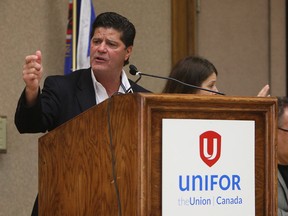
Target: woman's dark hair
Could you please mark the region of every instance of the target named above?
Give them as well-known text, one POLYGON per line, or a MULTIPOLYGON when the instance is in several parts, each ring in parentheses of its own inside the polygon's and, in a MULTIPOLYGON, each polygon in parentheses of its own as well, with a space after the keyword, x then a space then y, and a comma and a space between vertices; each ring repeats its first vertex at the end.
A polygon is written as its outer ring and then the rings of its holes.
MULTIPOLYGON (((106 12, 98 15, 95 20, 93 24, 91 33, 90 38, 91 40, 93 36, 96 28, 102 27, 107 28, 112 28, 120 32, 121 34, 121 38, 120 36, 121 41, 125 44, 126 48, 130 46, 133 46, 136 33, 136 30, 133 24, 126 18, 114 12, 106 12)), ((124 66, 125 65, 129 64, 129 59, 128 59, 124 62, 124 66)))
MULTIPOLYGON (((203 58, 198 56, 188 56, 181 60, 175 65, 170 74, 169 77, 179 80, 186 83, 200 87, 204 80, 205 81, 211 74, 215 73, 217 75, 219 74, 218 73, 214 65, 206 59, 203 58)), ((192 94, 197 93, 198 90, 184 85, 171 80, 168 80, 163 90, 163 93, 188 93, 192 94)))

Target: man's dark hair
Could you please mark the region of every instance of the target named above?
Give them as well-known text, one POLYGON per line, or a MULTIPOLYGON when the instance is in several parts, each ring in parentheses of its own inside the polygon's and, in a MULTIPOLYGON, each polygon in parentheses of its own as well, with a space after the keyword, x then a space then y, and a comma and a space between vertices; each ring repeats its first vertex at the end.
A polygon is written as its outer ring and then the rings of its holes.
MULTIPOLYGON (((93 36, 96 28, 102 27, 107 28, 112 28, 120 32, 121 34, 121 38, 120 36, 121 41, 125 44, 126 48, 130 46, 133 46, 136 33, 136 30, 133 24, 126 18, 121 15, 114 12, 106 12, 99 14, 96 18, 93 24, 91 33, 90 38, 91 40, 93 36)), ((129 59, 128 59, 124 62, 124 66, 128 64, 129 63, 129 59)))

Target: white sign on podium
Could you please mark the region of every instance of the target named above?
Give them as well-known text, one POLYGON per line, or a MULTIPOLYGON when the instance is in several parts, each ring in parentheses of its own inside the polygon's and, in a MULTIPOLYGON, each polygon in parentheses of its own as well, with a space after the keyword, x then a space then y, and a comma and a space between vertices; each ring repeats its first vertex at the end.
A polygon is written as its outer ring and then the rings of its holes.
POLYGON ((162 139, 162 216, 189 216, 194 215, 209 216, 213 215, 230 216, 255 216, 255 163, 254 165, 255 158, 254 154, 255 144, 255 122, 242 120, 216 120, 172 119, 163 119, 162 139))

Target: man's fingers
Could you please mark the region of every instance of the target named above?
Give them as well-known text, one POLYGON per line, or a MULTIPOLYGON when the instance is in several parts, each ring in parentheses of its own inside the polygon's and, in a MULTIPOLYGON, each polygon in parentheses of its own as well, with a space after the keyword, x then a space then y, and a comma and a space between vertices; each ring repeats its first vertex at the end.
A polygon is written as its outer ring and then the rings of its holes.
POLYGON ((25 59, 25 64, 28 64, 32 62, 37 61, 39 57, 36 55, 28 55, 30 56, 26 56, 25 59))
POLYGON ((33 60, 29 59, 23 66, 23 70, 29 70, 34 69, 40 71, 42 67, 41 64, 37 63, 36 60, 33 60))
POLYGON ((267 97, 269 95, 269 91, 270 89, 269 85, 265 85, 260 91, 257 96, 260 97, 267 97))
POLYGON ((42 60, 42 55, 40 50, 38 50, 37 52, 36 50, 37 61, 40 65, 42 60))

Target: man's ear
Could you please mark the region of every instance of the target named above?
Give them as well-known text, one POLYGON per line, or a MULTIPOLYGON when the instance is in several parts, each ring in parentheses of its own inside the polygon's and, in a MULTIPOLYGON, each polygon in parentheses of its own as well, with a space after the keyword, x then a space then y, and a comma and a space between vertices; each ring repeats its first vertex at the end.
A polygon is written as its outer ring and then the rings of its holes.
POLYGON ((132 52, 133 46, 130 46, 126 48, 125 62, 127 60, 128 60, 132 52))

